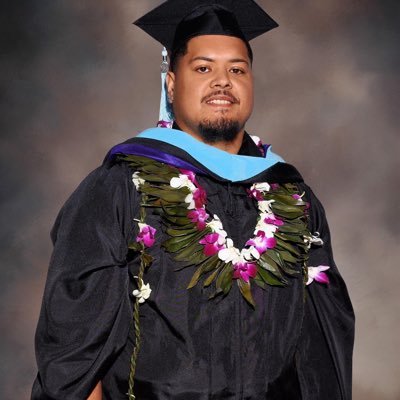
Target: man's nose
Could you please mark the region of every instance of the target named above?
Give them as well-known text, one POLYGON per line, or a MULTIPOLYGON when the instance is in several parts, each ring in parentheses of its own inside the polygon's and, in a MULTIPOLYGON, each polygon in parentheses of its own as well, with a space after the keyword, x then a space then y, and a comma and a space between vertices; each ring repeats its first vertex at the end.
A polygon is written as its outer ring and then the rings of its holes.
POLYGON ((232 83, 230 78, 229 71, 223 70, 217 70, 211 82, 211 87, 218 87, 226 89, 226 88, 230 88, 232 87, 232 83))

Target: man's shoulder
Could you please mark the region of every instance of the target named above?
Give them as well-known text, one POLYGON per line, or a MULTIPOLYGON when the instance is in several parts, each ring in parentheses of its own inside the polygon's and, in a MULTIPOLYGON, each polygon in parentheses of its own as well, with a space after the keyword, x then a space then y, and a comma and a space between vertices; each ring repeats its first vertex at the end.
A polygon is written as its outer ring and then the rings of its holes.
POLYGON ((72 192, 64 204, 63 209, 70 207, 76 207, 88 203, 109 201, 112 202, 115 198, 133 190, 134 186, 131 181, 131 172, 127 164, 116 162, 109 162, 105 161, 100 165, 86 175, 83 179, 72 192))
POLYGON ((264 171, 258 176, 252 179, 255 180, 260 180, 265 181, 269 183, 276 183, 280 184, 291 183, 304 183, 303 177, 294 165, 281 161, 279 161, 264 171))

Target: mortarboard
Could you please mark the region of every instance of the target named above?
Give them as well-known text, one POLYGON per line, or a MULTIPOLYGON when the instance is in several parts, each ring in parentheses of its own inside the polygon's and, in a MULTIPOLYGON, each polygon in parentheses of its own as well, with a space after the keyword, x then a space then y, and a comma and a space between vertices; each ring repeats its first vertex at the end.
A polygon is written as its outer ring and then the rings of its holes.
POLYGON ((168 0, 133 23, 164 45, 168 50, 172 51, 181 43, 193 37, 204 35, 223 35, 239 37, 247 42, 256 37, 278 26, 278 25, 254 0, 168 0))
MULTIPOLYGON (((237 37, 245 41, 249 48, 248 41, 278 26, 276 22, 253 0, 168 0, 162 4, 135 21, 134 24, 158 41, 172 53, 191 38, 203 35, 224 35, 237 37)), ((166 101, 165 78, 168 67, 167 58, 167 52, 164 48, 163 54, 162 73, 162 89, 159 122, 159 126, 171 126, 173 117, 172 111, 166 101)))

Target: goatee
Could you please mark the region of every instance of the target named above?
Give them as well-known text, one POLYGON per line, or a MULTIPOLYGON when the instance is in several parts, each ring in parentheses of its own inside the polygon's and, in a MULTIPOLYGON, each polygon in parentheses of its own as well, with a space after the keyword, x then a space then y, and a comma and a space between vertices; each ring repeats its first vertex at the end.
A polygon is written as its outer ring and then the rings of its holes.
POLYGON ((204 142, 210 144, 214 144, 220 142, 231 142, 235 140, 239 133, 241 129, 240 125, 238 121, 224 118, 220 118, 212 121, 210 120, 205 120, 199 123, 199 132, 204 142))

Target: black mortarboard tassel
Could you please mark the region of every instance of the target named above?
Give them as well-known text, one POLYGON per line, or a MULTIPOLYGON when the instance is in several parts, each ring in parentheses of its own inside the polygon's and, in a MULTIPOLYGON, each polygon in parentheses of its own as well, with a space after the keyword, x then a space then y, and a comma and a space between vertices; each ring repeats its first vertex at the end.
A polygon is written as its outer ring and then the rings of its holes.
POLYGON ((224 35, 238 37, 248 42, 252 39, 278 26, 276 22, 258 5, 252 0, 221 0, 217 1, 205 0, 168 0, 133 23, 161 43, 170 51, 175 49, 182 43, 191 38, 202 35, 224 35))

